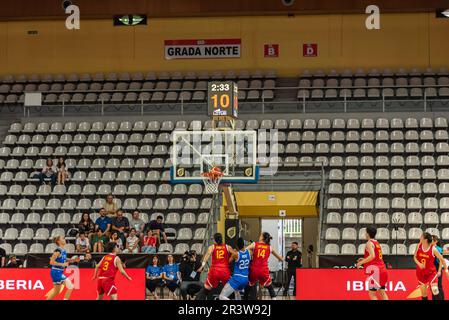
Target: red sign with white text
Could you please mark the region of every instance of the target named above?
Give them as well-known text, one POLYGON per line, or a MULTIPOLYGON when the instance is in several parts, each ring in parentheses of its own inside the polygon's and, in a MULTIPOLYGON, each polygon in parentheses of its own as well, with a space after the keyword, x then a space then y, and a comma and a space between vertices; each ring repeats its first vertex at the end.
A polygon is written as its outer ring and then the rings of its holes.
MULTIPOLYGON (((367 278, 363 270, 357 269, 297 269, 297 283, 296 294, 297 300, 368 300, 368 285, 367 278)), ((418 283, 414 269, 389 269, 388 274, 389 280, 385 288, 390 300, 405 300, 409 294, 417 288, 418 283)), ((449 285, 447 277, 443 275, 443 286, 446 298, 449 294, 449 285)), ((429 290, 429 297, 431 295, 429 290)))
POLYGON ((303 44, 303 57, 317 57, 318 55, 318 45, 314 43, 315 44, 303 44))
POLYGON ((279 44, 265 44, 264 47, 264 57, 267 58, 279 57, 279 44))
MULTIPOLYGON (((14 269, 6 269, 4 268, 0 270, 0 300, 45 300, 45 295, 53 286, 50 274, 50 269, 26 269, 22 268, 14 269)), ((126 271, 133 281, 129 281, 118 273, 115 280, 118 292, 118 300, 145 300, 145 269, 126 269, 126 271)), ((72 300, 95 300, 97 295, 96 291, 97 285, 97 280, 92 280, 94 269, 86 269, 68 268, 65 273, 72 281, 75 287, 70 298, 72 300)), ((62 300, 65 290, 55 299, 62 300)), ((105 300, 110 299, 105 296, 105 300)))

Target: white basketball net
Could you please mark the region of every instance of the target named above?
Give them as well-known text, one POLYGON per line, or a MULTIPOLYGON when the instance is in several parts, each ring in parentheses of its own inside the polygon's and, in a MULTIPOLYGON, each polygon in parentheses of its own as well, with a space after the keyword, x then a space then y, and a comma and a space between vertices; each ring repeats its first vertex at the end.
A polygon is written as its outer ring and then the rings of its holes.
POLYGON ((205 194, 215 194, 219 193, 219 189, 220 181, 222 180, 223 176, 223 175, 218 176, 214 175, 210 175, 210 173, 208 172, 204 174, 203 173, 202 177, 205 187, 205 194))

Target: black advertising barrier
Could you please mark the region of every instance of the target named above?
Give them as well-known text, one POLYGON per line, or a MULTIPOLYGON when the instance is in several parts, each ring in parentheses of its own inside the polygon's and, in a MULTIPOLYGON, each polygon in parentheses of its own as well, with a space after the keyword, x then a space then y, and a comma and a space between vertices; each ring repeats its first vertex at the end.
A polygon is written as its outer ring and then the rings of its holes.
MULTIPOLYGON (((146 268, 152 261, 154 254, 119 254, 119 256, 124 263, 127 268, 146 268)), ((27 268, 45 268, 49 266, 49 261, 51 254, 28 254, 26 260, 27 258, 27 268)), ((156 254, 159 258, 159 264, 162 265, 166 263, 167 258, 167 254, 156 254)), ((98 263, 105 254, 91 254, 93 259, 98 263)), ((178 254, 173 254, 175 260, 178 264, 180 262, 182 255, 178 254)), ((77 255, 81 256, 83 254, 68 254, 69 258, 77 255)))
POLYGON ((239 238, 240 234, 240 227, 239 220, 237 219, 226 219, 225 222, 225 231, 226 229, 225 236, 225 243, 234 248, 238 247, 237 246, 237 239, 239 238))
MULTIPOLYGON (((319 255, 319 268, 335 268, 344 267, 348 268, 355 267, 358 258, 362 258, 362 255, 357 255, 353 256, 349 255, 319 255)), ((383 258, 388 268, 402 269, 415 268, 416 266, 413 260, 413 256, 407 255, 384 255, 383 258)))

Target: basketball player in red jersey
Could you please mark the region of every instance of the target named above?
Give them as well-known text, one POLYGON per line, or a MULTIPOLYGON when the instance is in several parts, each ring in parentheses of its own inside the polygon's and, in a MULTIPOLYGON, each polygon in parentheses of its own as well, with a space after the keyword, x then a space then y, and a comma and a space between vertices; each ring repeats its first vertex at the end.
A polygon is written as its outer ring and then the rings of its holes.
POLYGON ((385 287, 388 280, 388 274, 383 258, 381 246, 375 238, 377 231, 376 227, 370 226, 366 228, 366 238, 367 242, 365 247, 364 258, 360 258, 357 264, 357 268, 364 267, 365 273, 368 277, 369 285, 369 296, 371 300, 378 300, 377 291, 380 295, 381 300, 388 300, 388 297, 385 291, 385 287))
POLYGON ((199 292, 197 296, 197 300, 202 300, 208 298, 212 290, 218 287, 220 283, 224 285, 227 283, 231 276, 230 272, 229 263, 229 259, 232 254, 235 254, 235 250, 229 246, 223 243, 223 236, 219 233, 214 234, 214 244, 209 247, 203 259, 202 266, 196 272, 202 272, 209 258, 212 257, 212 263, 210 267, 207 279, 204 284, 204 288, 199 292))
POLYGON ((438 282, 438 276, 435 264, 435 258, 439 259, 443 266, 445 270, 447 266, 445 260, 432 243, 433 239, 431 233, 425 232, 421 237, 420 242, 417 247, 414 256, 414 262, 417 264, 416 273, 419 284, 421 292, 422 300, 428 300, 428 287, 430 286, 433 295, 439 295, 438 282))
POLYGON ((257 282, 268 289, 271 299, 276 299, 276 294, 272 285, 272 280, 270 276, 268 265, 270 254, 273 254, 280 262, 285 260, 271 247, 270 242, 272 238, 268 232, 264 232, 260 235, 259 242, 253 242, 247 247, 252 253, 252 259, 250 264, 249 277, 249 286, 245 290, 245 299, 256 300, 257 289, 256 286, 257 282))
POLYGON ((117 300, 117 288, 115 285, 115 276, 118 269, 125 278, 131 281, 132 279, 126 272, 123 267, 121 259, 116 255, 119 250, 117 244, 113 242, 109 242, 106 246, 105 251, 109 253, 103 257, 99 264, 97 264, 95 270, 93 278, 94 281, 98 275, 97 290, 97 300, 102 300, 104 295, 105 294, 109 296, 111 300, 117 300))

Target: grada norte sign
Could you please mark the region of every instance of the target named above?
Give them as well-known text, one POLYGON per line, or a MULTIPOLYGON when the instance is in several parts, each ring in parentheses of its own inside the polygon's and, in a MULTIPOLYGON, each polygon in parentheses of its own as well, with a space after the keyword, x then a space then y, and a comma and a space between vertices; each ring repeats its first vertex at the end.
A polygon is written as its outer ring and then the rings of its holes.
POLYGON ((165 57, 167 60, 178 59, 198 59, 231 58, 239 58, 241 54, 241 39, 196 39, 192 40, 165 40, 165 57))

